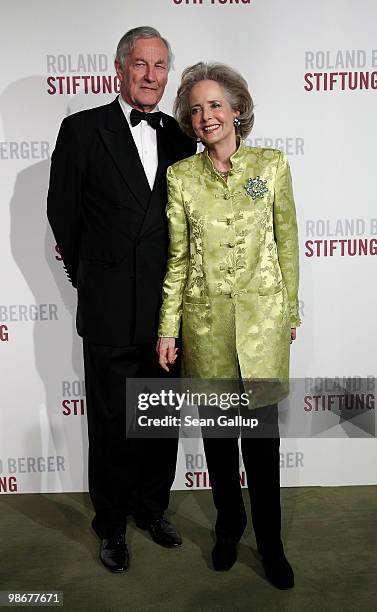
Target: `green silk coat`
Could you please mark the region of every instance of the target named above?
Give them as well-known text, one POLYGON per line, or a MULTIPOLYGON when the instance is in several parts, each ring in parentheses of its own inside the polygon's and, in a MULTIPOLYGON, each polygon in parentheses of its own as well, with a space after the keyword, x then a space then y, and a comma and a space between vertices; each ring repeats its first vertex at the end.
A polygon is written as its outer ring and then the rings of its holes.
POLYGON ((238 362, 243 379, 289 378, 290 328, 300 325, 298 306, 298 243, 297 226, 289 165, 283 153, 277 150, 249 147, 242 141, 231 159, 232 167, 226 182, 215 169, 206 151, 176 163, 168 169, 168 198, 167 213, 170 237, 169 257, 163 288, 163 301, 160 313, 159 336, 178 337, 182 319, 183 375, 187 377, 210 378, 235 378, 239 376, 238 362))

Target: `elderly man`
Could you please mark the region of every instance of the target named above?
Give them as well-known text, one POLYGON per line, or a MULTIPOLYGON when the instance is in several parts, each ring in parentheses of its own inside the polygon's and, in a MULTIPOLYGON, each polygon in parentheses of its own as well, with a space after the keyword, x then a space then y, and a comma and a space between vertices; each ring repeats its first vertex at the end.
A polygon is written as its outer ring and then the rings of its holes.
POLYGON ((61 251, 67 273, 78 294, 77 329, 83 340, 89 440, 89 490, 95 513, 92 526, 101 540, 100 559, 109 570, 117 572, 127 570, 129 557, 125 539, 126 515, 132 513, 138 526, 148 530, 155 541, 164 546, 181 545, 180 533, 164 518, 175 473, 177 439, 135 440, 126 438, 126 377, 159 377, 155 348, 162 282, 166 263, 168 238, 165 215, 166 193, 165 176, 168 165, 195 153, 196 144, 182 134, 175 120, 157 109, 167 83, 172 56, 169 44, 153 27, 139 27, 127 32, 118 43, 115 66, 120 83, 120 96, 110 104, 75 114, 63 120, 52 159, 48 203, 48 218, 61 251))

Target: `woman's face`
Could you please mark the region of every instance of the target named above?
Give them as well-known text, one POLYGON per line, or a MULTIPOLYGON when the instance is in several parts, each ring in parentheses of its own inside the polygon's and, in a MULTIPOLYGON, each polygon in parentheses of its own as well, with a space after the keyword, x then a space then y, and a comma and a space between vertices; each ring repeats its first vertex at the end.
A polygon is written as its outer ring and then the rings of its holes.
POLYGON ((197 137, 199 138, 209 147, 219 144, 228 144, 235 147, 235 130, 233 122, 234 117, 239 115, 239 111, 234 111, 229 104, 224 88, 217 81, 208 80, 204 80, 197 83, 192 87, 189 98, 191 113, 192 127, 197 137))

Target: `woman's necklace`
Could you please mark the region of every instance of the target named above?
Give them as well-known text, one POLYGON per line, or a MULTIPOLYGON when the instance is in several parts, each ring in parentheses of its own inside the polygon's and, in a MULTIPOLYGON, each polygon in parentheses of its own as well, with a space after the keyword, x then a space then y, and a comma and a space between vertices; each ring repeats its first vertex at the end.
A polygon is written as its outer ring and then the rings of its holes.
POLYGON ((213 160, 212 161, 213 165, 217 173, 225 180, 227 180, 230 170, 231 169, 225 170, 221 170, 218 168, 216 166, 213 160))
POLYGON ((221 170, 216 166, 215 161, 209 154, 209 156, 212 162, 213 166, 216 171, 221 177, 223 180, 227 181, 231 168, 230 168, 227 170, 221 170))
POLYGON ((225 171, 221 171, 217 169, 216 169, 219 175, 226 181, 228 177, 230 170, 225 171))

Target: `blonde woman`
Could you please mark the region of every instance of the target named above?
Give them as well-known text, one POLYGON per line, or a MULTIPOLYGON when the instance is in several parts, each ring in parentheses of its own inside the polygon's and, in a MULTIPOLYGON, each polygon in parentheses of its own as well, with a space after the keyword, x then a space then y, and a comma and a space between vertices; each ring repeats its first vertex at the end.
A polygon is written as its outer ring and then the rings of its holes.
MULTIPOLYGON (((163 289, 163 302, 160 314, 158 350, 160 364, 166 371, 176 358, 176 342, 182 321, 182 355, 184 376, 200 378, 288 379, 290 344, 296 337, 296 328, 299 324, 298 303, 298 247, 297 228, 289 165, 283 154, 278 150, 251 148, 243 141, 251 130, 254 118, 253 103, 245 80, 234 70, 224 65, 199 63, 184 70, 175 103, 175 115, 183 131, 206 145, 203 152, 175 164, 168 169, 169 200, 167 208, 170 236, 169 258, 163 289)), ((248 481, 254 530, 267 578, 279 589, 294 587, 293 571, 285 556, 281 536, 279 438, 278 434, 271 438, 241 438, 241 447, 248 481)), ((229 570, 237 559, 237 544, 246 526, 246 515, 239 482, 238 439, 234 438, 203 438, 215 506, 217 510, 216 543, 212 553, 215 570, 229 570)), ((277 425, 277 405, 262 408, 277 425)))

